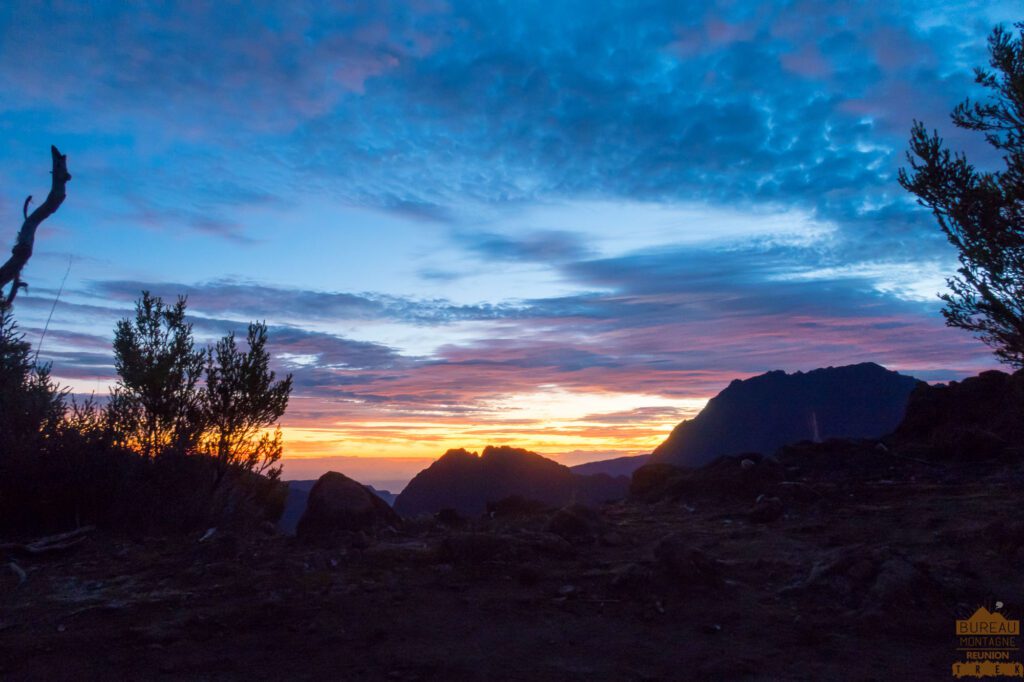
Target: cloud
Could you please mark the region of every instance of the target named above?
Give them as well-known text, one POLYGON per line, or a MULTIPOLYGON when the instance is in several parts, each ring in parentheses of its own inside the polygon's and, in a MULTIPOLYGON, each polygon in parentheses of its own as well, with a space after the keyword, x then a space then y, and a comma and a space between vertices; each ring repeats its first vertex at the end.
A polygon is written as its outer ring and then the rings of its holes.
MULTIPOLYGON (((197 332, 212 338, 242 326, 233 320, 275 310, 270 340, 283 370, 295 373, 298 394, 413 411, 439 406, 442 412, 479 409, 504 396, 534 391, 545 385, 583 392, 638 393, 684 399, 714 394, 733 378, 777 368, 796 370, 871 360, 913 373, 918 369, 949 378, 991 365, 986 348, 965 334, 945 328, 936 313, 937 301, 903 298, 860 271, 829 267, 837 257, 816 243, 806 246, 757 241, 684 246, 633 252, 619 256, 566 261, 556 267, 580 293, 493 305, 457 305, 443 299, 419 300, 371 293, 317 292, 246 282, 218 281, 194 285, 113 280, 93 282, 89 293, 126 304, 144 288, 169 295, 173 292, 188 294, 197 332), (433 351, 411 357, 389 346, 311 329, 312 325, 355 321, 385 322, 409 326, 476 323, 473 336, 448 341, 442 332, 433 351)), ((892 269, 879 262, 877 271, 892 269)))
POLYGON ((465 321, 502 319, 519 315, 519 308, 513 303, 466 305, 453 303, 445 299, 418 299, 375 293, 328 292, 266 285, 255 282, 237 281, 227 279, 195 284, 168 282, 148 282, 132 280, 106 280, 94 282, 85 293, 106 299, 127 302, 134 301, 144 289, 171 301, 178 296, 186 296, 193 314, 220 316, 229 315, 261 319, 271 314, 278 319, 304 322, 393 320, 416 325, 437 325, 465 321))
POLYGON ((456 241, 470 251, 491 261, 536 262, 549 264, 583 259, 591 254, 591 250, 587 245, 584 236, 578 233, 561 230, 537 230, 526 234, 521 234, 514 237, 488 232, 456 232, 456 241))
POLYGON ((630 425, 641 424, 654 420, 674 422, 681 421, 684 415, 684 411, 677 408, 657 406, 635 408, 631 410, 606 413, 597 413, 581 416, 578 421, 582 422, 615 425, 630 425))
MULTIPOLYGON (((895 209, 923 232, 933 227, 898 191, 894 176, 913 116, 945 128, 950 107, 975 89, 969 68, 985 61, 983 38, 994 20, 1011 18, 1010 6, 994 6, 983 19, 968 5, 915 3, 829 6, 807 1, 709 6, 703 3, 481 5, 457 1, 449 3, 355 3, 338 10, 305 4, 250 3, 244 11, 185 3, 129 5, 113 2, 63 5, 42 13, 34 2, 10 2, 0 9, 0 86, 20 96, 5 105, 32 127, 31 110, 98 112, 89 133, 122 131, 128 119, 146 143, 122 145, 114 182, 140 206, 138 216, 239 240, 247 228, 231 216, 233 206, 285 200, 295 192, 311 190, 423 220, 452 222, 465 201, 494 206, 581 197, 670 202, 705 200, 733 205, 796 205, 841 225, 853 239, 878 210, 895 209), (107 39, 94 39, 99 25, 107 39)), ((976 137, 958 136, 974 153, 984 146, 976 137)), ((564 258, 563 248, 526 254, 564 258)))

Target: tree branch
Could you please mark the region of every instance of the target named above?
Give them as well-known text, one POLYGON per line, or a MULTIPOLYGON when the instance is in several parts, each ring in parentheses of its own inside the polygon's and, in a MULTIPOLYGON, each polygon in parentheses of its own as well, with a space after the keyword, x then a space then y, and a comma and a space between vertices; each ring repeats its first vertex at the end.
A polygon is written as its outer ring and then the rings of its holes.
POLYGON ((42 538, 26 544, 20 543, 0 543, 0 551, 18 553, 29 555, 39 555, 57 553, 72 548, 85 540, 87 535, 95 530, 95 526, 85 526, 72 531, 42 538))
MULTIPOLYGON (((67 170, 67 157, 61 154, 56 147, 51 146, 52 166, 52 182, 51 189, 45 201, 25 217, 9 259, 0 266, 0 291, 9 284, 14 283, 12 290, 4 302, 8 305, 12 302, 19 286, 23 286, 19 275, 32 254, 36 230, 42 222, 56 212, 66 197, 66 183, 72 179, 67 170)), ((24 211, 28 206, 28 200, 26 200, 24 211)))

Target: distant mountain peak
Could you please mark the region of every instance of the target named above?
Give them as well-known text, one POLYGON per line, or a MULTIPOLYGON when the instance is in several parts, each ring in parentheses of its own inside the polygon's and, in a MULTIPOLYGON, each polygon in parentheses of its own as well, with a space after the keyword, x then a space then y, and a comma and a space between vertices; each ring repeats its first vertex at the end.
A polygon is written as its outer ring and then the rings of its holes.
POLYGON ((719 456, 751 452, 770 454, 782 446, 805 440, 818 441, 835 437, 860 438, 880 437, 893 431, 903 417, 910 393, 920 382, 915 378, 899 374, 873 362, 787 373, 782 370, 774 370, 743 380, 736 379, 711 400, 697 416, 678 425, 671 434, 653 453, 651 461, 698 466, 719 456))
POLYGON ((628 486, 628 479, 624 477, 615 478, 605 475, 577 475, 565 466, 534 452, 508 446, 486 446, 480 454, 463 449, 451 449, 411 480, 396 500, 394 509, 406 516, 434 513, 447 507, 463 514, 476 515, 482 513, 489 502, 496 502, 514 495, 554 506, 562 505, 573 501, 596 502, 623 496, 628 486))

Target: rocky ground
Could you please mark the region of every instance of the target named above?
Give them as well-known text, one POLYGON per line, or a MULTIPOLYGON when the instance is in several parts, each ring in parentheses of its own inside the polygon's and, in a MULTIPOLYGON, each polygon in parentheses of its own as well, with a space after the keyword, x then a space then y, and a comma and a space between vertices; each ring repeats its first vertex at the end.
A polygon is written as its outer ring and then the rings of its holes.
POLYGON ((21 584, 14 570, 0 572, 0 678, 5 680, 116 679, 367 679, 412 680, 948 679, 956 655, 953 620, 1001 600, 1010 617, 1024 615, 1024 523, 1020 519, 1020 466, 926 464, 862 445, 834 447, 825 470, 807 452, 764 461, 728 459, 698 475, 656 470, 634 480, 634 499, 591 510, 579 508, 541 512, 509 503, 492 518, 421 520, 374 534, 351 533, 317 546, 267 531, 132 539, 97 533, 62 554, 10 556, 27 574, 21 584))

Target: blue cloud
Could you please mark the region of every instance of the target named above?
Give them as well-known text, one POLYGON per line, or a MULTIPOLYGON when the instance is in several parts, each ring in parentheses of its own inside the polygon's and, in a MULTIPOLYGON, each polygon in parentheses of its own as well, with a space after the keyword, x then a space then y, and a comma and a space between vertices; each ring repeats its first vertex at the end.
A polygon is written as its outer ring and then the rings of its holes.
POLYGON ((166 206, 165 220, 232 237, 244 229, 229 219, 233 204, 280 199, 315 182, 319 190, 355 202, 437 220, 449 219, 452 206, 470 200, 494 205, 580 195, 664 201, 707 199, 737 204, 800 205, 855 229, 882 209, 912 210, 895 188, 893 176, 912 116, 942 125, 951 105, 972 89, 969 67, 984 58, 983 38, 994 18, 1008 18, 1008 7, 981 21, 969 6, 936 10, 929 4, 830 6, 806 2, 755 3, 715 10, 704 3, 611 3, 419 4, 408 7, 359 3, 345 10, 253 3, 243 12, 217 6, 99 3, 42 12, 35 3, 13 2, 0 9, 0 84, 5 118, 44 109, 72 135, 130 131, 115 182, 146 207, 166 206), (66 118, 81 110, 93 112, 88 126, 66 118), (184 202, 208 206, 204 217, 181 215, 196 208, 184 202))

